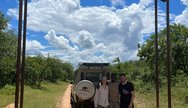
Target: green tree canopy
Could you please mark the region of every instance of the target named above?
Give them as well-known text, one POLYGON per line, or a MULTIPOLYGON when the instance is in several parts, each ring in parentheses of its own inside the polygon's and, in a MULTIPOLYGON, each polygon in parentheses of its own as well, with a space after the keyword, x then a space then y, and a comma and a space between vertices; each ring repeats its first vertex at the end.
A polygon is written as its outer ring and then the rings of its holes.
MULTIPOLYGON (((179 71, 186 73, 188 76, 188 41, 187 43, 188 37, 188 28, 185 27, 185 26, 177 24, 175 24, 170 26, 171 52, 172 70, 173 74, 171 75, 175 76, 179 71)), ((154 44, 155 39, 155 35, 153 35, 142 45, 141 45, 138 52, 138 56, 140 57, 140 60, 146 61, 150 68, 154 70, 155 58, 155 42, 154 44)), ((159 64, 160 72, 164 74, 162 75, 166 75, 165 73, 166 67, 165 69, 166 59, 166 38, 166 28, 160 31, 158 37, 159 35, 159 56, 158 61, 159 59, 159 64)))
POLYGON ((17 41, 16 36, 14 32, 10 30, 7 30, 7 24, 8 19, 0 12, 0 87, 2 87, 7 84, 14 84, 15 82, 15 73, 16 59, 16 55, 17 41))
POLYGON ((0 32, 5 29, 7 28, 7 24, 8 20, 7 17, 6 19, 4 15, 1 11, 0 13, 0 32))

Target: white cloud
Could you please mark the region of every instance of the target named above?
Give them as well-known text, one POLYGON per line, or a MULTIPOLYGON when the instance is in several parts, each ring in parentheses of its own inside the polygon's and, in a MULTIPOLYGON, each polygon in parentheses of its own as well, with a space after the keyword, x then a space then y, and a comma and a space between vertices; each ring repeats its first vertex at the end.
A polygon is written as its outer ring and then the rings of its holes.
POLYGON ((49 43, 54 46, 61 49, 66 50, 75 50, 75 48, 70 45, 70 41, 66 38, 63 36, 57 36, 54 30, 50 30, 44 37, 47 41, 48 40, 49 43))
POLYGON ((12 26, 9 22, 8 25, 8 29, 12 29, 13 28, 13 24, 12 26))
POLYGON ((138 3, 142 6, 146 7, 150 5, 150 4, 154 2, 154 0, 140 0, 140 3, 138 3))
POLYGON ((187 6, 188 6, 188 0, 180 0, 187 6))
POLYGON ((36 40, 26 40, 26 50, 35 49, 43 49, 46 48, 42 45, 41 44, 41 43, 36 40))
MULTIPOLYGON (((28 29, 35 31, 41 31, 46 33, 45 38, 51 45, 56 47, 56 51, 49 50, 49 52, 59 56, 64 59, 74 62, 87 61, 112 61, 114 58, 119 57, 124 60, 136 59, 137 47, 138 42, 142 41, 143 34, 150 33, 154 31, 154 9, 152 5, 151 7, 152 0, 142 0, 137 4, 131 4, 130 6, 126 6, 121 9, 116 9, 113 7, 100 6, 98 7, 84 7, 80 6, 79 0, 32 0, 28 5, 28 29)), ((161 28, 165 23, 165 15, 163 11, 160 11, 159 20, 160 24, 159 25, 161 28)), ((17 9, 9 9, 8 14, 12 16, 17 16, 17 9)), ((112 0, 113 4, 123 3, 123 0, 112 0)), ((48 52, 40 52, 46 54, 48 52)))
POLYGON ((34 55, 41 54, 41 50, 45 49, 45 46, 44 46, 39 42, 36 40, 26 40, 26 54, 29 55, 34 55))
POLYGON ((17 20, 18 18, 18 13, 19 13, 17 8, 15 9, 10 9, 12 8, 8 9, 7 15, 12 16, 14 16, 17 20))
POLYGON ((185 6, 186 4, 186 7, 184 11, 181 13, 183 14, 181 14, 177 16, 176 15, 175 22, 178 23, 182 24, 188 27, 188 0, 180 0, 182 1, 185 6))
POLYGON ((78 35, 77 42, 82 48, 92 48, 96 46, 94 45, 96 45, 94 40, 90 33, 88 31, 82 30, 84 31, 80 31, 78 35))
POLYGON ((123 0, 111 0, 113 6, 124 6, 125 5, 125 1, 123 0))

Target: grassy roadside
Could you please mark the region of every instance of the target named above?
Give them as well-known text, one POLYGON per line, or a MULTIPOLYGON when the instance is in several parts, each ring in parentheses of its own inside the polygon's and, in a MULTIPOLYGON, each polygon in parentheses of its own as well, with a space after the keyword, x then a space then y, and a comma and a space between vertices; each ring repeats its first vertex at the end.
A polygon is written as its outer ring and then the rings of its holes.
MULTIPOLYGON (((43 82, 42 84, 42 88, 40 89, 34 89, 28 86, 25 86, 24 95, 24 108, 55 108, 57 103, 60 96, 62 96, 68 84, 69 83, 63 82, 59 82, 56 84, 47 82, 43 82)), ((0 108, 2 108, 9 104, 14 102, 14 97, 15 87, 9 86, 6 87, 0 90, 0 108)))
MULTIPOLYGON (((172 97, 171 95, 172 107, 175 108, 188 108, 188 103, 185 102, 185 96, 188 96, 188 88, 178 87, 172 87, 171 93, 172 97)), ((136 97, 139 102, 144 104, 145 107, 143 108, 156 108, 156 98, 155 91, 151 91, 149 92, 138 92, 136 93, 136 97)), ((159 100, 160 104, 160 108, 167 108, 168 106, 167 90, 168 89, 164 88, 160 90, 160 95, 159 100)), ((137 104, 135 108, 139 108, 141 107, 137 107, 137 104)))

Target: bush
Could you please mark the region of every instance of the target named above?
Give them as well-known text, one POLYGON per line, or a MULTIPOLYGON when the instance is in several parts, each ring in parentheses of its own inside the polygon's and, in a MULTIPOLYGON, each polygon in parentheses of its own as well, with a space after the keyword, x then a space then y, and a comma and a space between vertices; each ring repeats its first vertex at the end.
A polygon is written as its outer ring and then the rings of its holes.
POLYGON ((11 95, 15 94, 15 87, 11 85, 5 85, 0 91, 1 94, 7 95, 11 95))

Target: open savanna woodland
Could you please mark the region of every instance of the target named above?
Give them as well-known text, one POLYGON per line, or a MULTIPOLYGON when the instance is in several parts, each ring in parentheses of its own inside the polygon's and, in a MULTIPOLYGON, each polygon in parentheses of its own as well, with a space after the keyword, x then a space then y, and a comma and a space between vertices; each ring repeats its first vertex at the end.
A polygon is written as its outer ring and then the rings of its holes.
POLYGON ((130 83, 132 91, 126 91, 132 95, 131 100, 134 95, 133 104, 135 108, 188 108, 188 0, 178 0, 174 1, 166 0, 27 0, 0 0, 0 108, 94 108, 96 105, 100 106, 98 101, 104 98, 97 99, 97 104, 95 102, 101 92, 101 87, 107 88, 105 100, 107 107, 102 108, 107 108, 110 104, 110 86, 113 82, 112 74, 116 79, 117 85, 117 91, 118 103, 122 102, 122 95, 120 85, 130 83), (121 82, 125 78, 124 83, 121 82))

